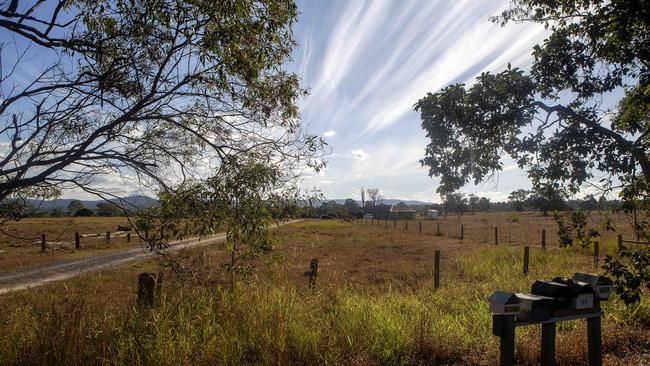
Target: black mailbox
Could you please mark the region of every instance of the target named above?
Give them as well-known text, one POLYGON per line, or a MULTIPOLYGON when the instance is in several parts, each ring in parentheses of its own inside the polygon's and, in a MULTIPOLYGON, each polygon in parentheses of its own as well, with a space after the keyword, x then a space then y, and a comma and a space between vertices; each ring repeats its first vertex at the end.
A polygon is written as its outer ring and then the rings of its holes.
POLYGON ((571 293, 571 301, 569 307, 573 309, 589 309, 593 308, 594 304, 594 293, 593 289, 591 285, 585 282, 578 281, 564 277, 557 277, 553 279, 554 282, 561 283, 567 285, 571 293))
POLYGON ((517 293, 516 295, 520 300, 520 309, 519 318, 530 321, 539 322, 550 319, 554 304, 554 299, 550 297, 529 294, 517 293))
POLYGON ((560 309, 569 307, 572 295, 570 290, 567 285, 551 281, 536 281, 531 288, 531 293, 535 295, 550 297, 554 299, 554 306, 556 309, 560 309))
POLYGON ((595 297, 601 300, 607 300, 612 290, 613 283, 612 280, 607 277, 594 274, 579 273, 575 273, 572 278, 574 280, 590 284, 593 290, 595 297))

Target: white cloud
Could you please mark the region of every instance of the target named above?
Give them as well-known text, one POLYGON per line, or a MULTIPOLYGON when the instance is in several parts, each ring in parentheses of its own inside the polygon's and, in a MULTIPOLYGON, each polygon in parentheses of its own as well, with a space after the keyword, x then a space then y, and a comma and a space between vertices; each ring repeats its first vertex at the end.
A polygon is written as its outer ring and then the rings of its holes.
POLYGON ((353 159, 360 160, 364 160, 368 158, 369 156, 370 155, 361 149, 356 149, 351 151, 350 150, 350 155, 353 159))
POLYGON ((327 130, 329 131, 325 131, 322 135, 324 137, 332 137, 336 135, 336 131, 332 130, 327 130))

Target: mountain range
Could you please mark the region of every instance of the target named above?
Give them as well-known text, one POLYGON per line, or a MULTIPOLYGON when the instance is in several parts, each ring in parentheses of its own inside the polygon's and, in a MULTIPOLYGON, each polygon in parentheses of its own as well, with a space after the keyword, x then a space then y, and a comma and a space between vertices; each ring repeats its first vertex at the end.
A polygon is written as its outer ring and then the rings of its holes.
MULTIPOLYGON (((142 209, 151 207, 158 204, 158 200, 144 195, 135 195, 117 199, 111 199, 110 202, 118 202, 122 201, 120 204, 128 208, 142 209)), ((42 211, 51 211, 57 209, 61 209, 65 211, 70 203, 76 199, 56 199, 47 201, 30 200, 30 203, 37 207, 42 211)), ((96 208, 98 204, 107 201, 101 200, 78 200, 83 203, 84 207, 92 209, 96 208)))

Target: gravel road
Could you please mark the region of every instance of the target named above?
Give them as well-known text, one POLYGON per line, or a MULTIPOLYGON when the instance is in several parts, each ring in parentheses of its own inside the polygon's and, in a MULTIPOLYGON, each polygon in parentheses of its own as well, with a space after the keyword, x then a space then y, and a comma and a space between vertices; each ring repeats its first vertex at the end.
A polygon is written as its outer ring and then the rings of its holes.
MULTIPOLYGON (((135 261, 150 258, 156 255, 145 248, 134 248, 88 257, 81 259, 72 259, 59 261, 31 268, 8 272, 0 272, 0 294, 37 287, 51 282, 65 280, 86 273, 94 272, 117 267, 135 261)), ((183 249, 211 245, 225 241, 226 237, 225 232, 201 239, 196 238, 173 242, 168 250, 177 251, 183 249)), ((302 220, 294 220, 279 225, 295 223, 302 220)))

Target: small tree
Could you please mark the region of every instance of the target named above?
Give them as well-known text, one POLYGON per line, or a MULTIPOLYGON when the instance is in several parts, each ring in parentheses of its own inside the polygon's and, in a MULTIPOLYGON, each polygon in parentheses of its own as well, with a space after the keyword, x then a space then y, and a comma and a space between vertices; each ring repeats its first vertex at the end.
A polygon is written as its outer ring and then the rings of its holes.
POLYGON ((514 210, 519 212, 524 211, 526 205, 529 201, 529 197, 531 193, 530 191, 522 189, 518 189, 510 193, 508 198, 514 210))
POLYGON ((112 217, 124 215, 125 213, 120 207, 113 203, 109 202, 102 202, 97 205, 96 212, 96 216, 112 217))
POLYGON ((356 213, 359 209, 359 205, 358 204, 355 200, 351 199, 346 199, 344 203, 345 210, 347 211, 348 215, 352 216, 356 214, 356 213))
POLYGON ((464 193, 457 192, 455 193, 451 193, 443 195, 443 209, 445 214, 453 212, 457 213, 460 215, 467 211, 468 205, 468 199, 464 193))
POLYGON ((94 216, 94 211, 88 208, 83 208, 79 210, 73 215, 76 217, 87 217, 94 216))
POLYGON ((83 203, 79 200, 73 200, 68 204, 67 209, 67 211, 70 216, 74 216, 76 212, 85 207, 83 203))
POLYGON ((478 205, 479 210, 482 212, 488 212, 490 209, 490 199, 489 199, 485 197, 481 197, 479 200, 478 205))

